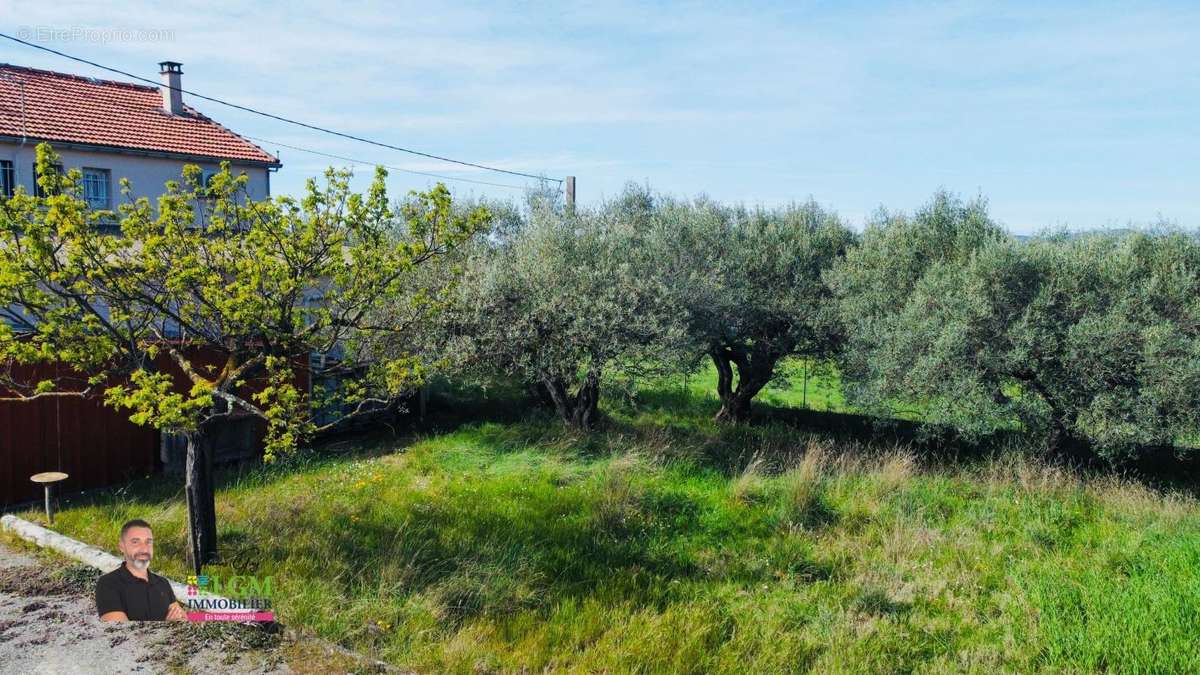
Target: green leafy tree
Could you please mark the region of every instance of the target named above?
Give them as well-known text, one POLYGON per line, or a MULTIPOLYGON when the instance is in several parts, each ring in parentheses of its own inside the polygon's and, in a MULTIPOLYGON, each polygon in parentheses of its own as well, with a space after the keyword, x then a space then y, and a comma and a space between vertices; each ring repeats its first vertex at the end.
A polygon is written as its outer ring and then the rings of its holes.
POLYGON ((53 149, 44 144, 37 148, 40 196, 19 192, 0 211, 0 340, 4 400, 28 401, 51 396, 102 396, 106 404, 129 411, 133 421, 187 437, 186 480, 189 532, 188 560, 195 569, 215 558, 217 551, 211 444, 216 425, 248 415, 266 423, 265 459, 269 461, 321 428, 312 422, 308 398, 297 368, 313 353, 340 355, 335 367, 349 378, 341 421, 385 408, 421 382, 425 369, 420 360, 404 353, 372 363, 355 362, 355 345, 367 334, 412 331, 416 322, 387 324, 366 320, 381 299, 406 293, 416 318, 437 312, 436 292, 411 287, 411 277, 475 231, 488 218, 485 210, 455 215, 448 191, 441 185, 396 207, 389 203, 381 168, 365 195, 351 192, 348 172, 329 170, 322 186, 310 179, 303 199, 251 200, 246 191, 246 176, 232 176, 227 166, 205 185, 196 166, 185 167, 183 183, 170 182, 154 206, 148 199, 129 200, 115 213, 89 210, 82 196, 80 171, 56 172, 53 149), (20 376, 39 364, 61 364, 64 375, 29 380, 20 376), (119 221, 121 235, 104 234, 103 224, 119 221))
POLYGON ((1200 246, 1194 237, 1170 231, 1127 235, 1047 236, 1028 242, 1014 241, 988 223, 982 202, 966 205, 941 194, 912 221, 896 218, 868 231, 861 251, 852 253, 833 277, 842 299, 849 333, 858 336, 848 354, 857 392, 867 401, 920 405, 925 421, 952 426, 965 436, 976 437, 1015 423, 1043 438, 1050 448, 1087 445, 1112 460, 1125 459, 1145 445, 1168 445, 1200 428, 1200 293, 1200 246), (880 303, 874 289, 906 290, 880 303), (926 260, 906 269, 903 261, 926 260), (893 283, 872 284, 888 276, 893 283))
POLYGON ((456 317, 449 329, 462 365, 479 369, 497 369, 537 386, 562 420, 577 429, 591 429, 598 423, 602 384, 662 370, 669 345, 683 337, 682 323, 656 270, 658 263, 650 246, 644 220, 638 217, 637 194, 628 191, 624 196, 597 209, 568 214, 543 200, 535 200, 528 214, 528 222, 491 245, 479 247, 469 262, 466 278, 460 289, 456 317))
POLYGON ((659 269, 687 323, 688 348, 708 357, 718 373, 719 420, 737 422, 749 419, 752 399, 778 374, 779 361, 798 354, 823 360, 833 354, 840 343, 835 315, 830 306, 831 294, 821 277, 853 242, 854 236, 836 217, 812 202, 773 210, 732 208, 703 199, 690 203, 662 200, 654 214, 659 269))
MULTIPOLYGON (((924 402, 924 396, 908 391, 911 385, 935 379, 945 380, 950 374, 933 370, 914 372, 913 357, 925 347, 911 332, 911 323, 935 320, 912 301, 914 291, 925 277, 960 267, 985 244, 1007 240, 1007 234, 988 217, 986 203, 981 199, 969 203, 942 191, 912 216, 881 211, 869 222, 859 242, 824 277, 836 296, 836 307, 845 341, 838 358, 847 399, 856 407, 874 415, 888 415, 901 408, 908 409, 924 402)), ((970 423, 993 429, 997 420, 967 419, 970 423)))
POLYGON ((1027 429, 1040 433, 1051 448, 1086 445, 1114 462, 1132 458, 1143 446, 1170 445, 1200 428, 1200 312, 1196 300, 1200 285, 1200 247, 1192 236, 1165 232, 1156 234, 1052 236, 1025 243, 1008 242, 986 247, 956 274, 919 291, 919 297, 937 294, 949 301, 931 313, 944 324, 936 333, 924 333, 940 347, 953 334, 972 357, 968 371, 954 370, 967 403, 951 421, 973 408, 988 411, 986 418, 1017 419, 1027 429))
POLYGON ((525 225, 525 216, 520 207, 512 201, 484 199, 455 200, 451 216, 469 218, 471 214, 483 210, 489 215, 486 221, 481 221, 471 237, 460 241, 440 257, 438 265, 419 265, 402 283, 402 290, 379 299, 364 318, 364 325, 407 326, 412 330, 360 331, 349 343, 357 363, 387 363, 413 359, 422 365, 427 379, 435 374, 453 375, 462 380, 478 379, 479 383, 489 383, 495 373, 478 363, 470 363, 472 329, 464 319, 464 304, 454 300, 470 296, 472 290, 459 288, 465 271, 471 271, 479 258, 502 246, 525 225))

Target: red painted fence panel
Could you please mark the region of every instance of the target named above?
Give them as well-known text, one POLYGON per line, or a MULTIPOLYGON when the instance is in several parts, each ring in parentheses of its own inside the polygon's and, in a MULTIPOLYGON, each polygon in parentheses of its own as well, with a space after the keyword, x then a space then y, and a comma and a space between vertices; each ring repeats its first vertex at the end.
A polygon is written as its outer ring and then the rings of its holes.
POLYGON ((43 489, 29 480, 30 475, 46 471, 63 471, 70 477, 55 487, 58 494, 117 484, 158 470, 159 432, 153 428, 137 426, 128 420, 128 412, 119 412, 104 406, 100 400, 69 397, 56 397, 27 402, 0 401, 0 507, 41 498, 43 489))
MULTIPOLYGON (((71 476, 55 488, 59 494, 112 485, 161 470, 160 432, 150 427, 140 427, 129 421, 130 410, 118 411, 103 405, 99 398, 56 397, 27 402, 0 401, 0 507, 41 498, 43 489, 28 479, 33 474, 48 471, 63 471, 71 476)), ((221 366, 223 361, 219 354, 190 349, 189 358, 196 367, 221 366)), ((183 374, 161 353, 157 366, 175 377, 177 391, 187 391, 183 374)), ((38 370, 17 366, 13 374, 15 379, 28 382, 35 381, 54 366, 40 366, 38 370)), ((308 392, 310 375, 307 359, 298 359, 294 383, 302 391, 308 392)), ((258 422, 255 431, 254 451, 260 454, 265 427, 258 422)), ((243 395, 260 387, 264 383, 258 379, 250 381, 243 395)), ((0 389, 0 397, 8 393, 0 389)))

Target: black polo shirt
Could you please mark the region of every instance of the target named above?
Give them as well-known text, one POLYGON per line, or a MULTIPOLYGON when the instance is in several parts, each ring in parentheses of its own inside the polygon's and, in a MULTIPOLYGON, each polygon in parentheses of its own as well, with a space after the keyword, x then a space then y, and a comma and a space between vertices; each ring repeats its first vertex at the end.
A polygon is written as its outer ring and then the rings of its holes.
POLYGON ((148 582, 132 574, 124 562, 119 568, 100 577, 97 582, 95 598, 98 615, 114 611, 123 611, 130 620, 165 620, 170 606, 175 600, 173 591, 167 579, 148 571, 148 582))

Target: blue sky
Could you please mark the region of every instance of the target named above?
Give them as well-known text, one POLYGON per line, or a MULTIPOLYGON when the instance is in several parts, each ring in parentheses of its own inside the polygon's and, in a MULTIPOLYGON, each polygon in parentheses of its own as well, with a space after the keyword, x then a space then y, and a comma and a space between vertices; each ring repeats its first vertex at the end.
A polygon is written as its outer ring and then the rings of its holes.
MULTIPOLYGON (((184 88, 406 147, 552 177, 576 174, 582 204, 616 194, 628 180, 681 196, 705 194, 727 201, 775 204, 812 197, 858 226, 879 207, 912 211, 939 188, 988 197, 993 215, 1018 234, 1061 225, 1079 229, 1153 223, 1161 217, 1192 229, 1200 218, 1200 5, 1065 3, 631 3, 245 3, 241 2, 165 3, 122 2, 120 12, 97 12, 95 2, 0 3, 3 31, 46 38, 40 43, 155 79, 161 59, 184 62, 184 88)), ((325 136, 193 99, 192 104, 240 133, 393 166, 503 183, 523 182, 325 136)), ((285 166, 273 179, 274 193, 295 192, 332 160, 261 142, 280 154, 285 166)), ((113 76, 6 41, 0 45, 0 61, 97 76, 113 76)), ((519 190, 448 182, 457 193, 517 198, 519 190)), ((429 185, 428 178, 392 172, 391 187, 398 192, 429 185)))

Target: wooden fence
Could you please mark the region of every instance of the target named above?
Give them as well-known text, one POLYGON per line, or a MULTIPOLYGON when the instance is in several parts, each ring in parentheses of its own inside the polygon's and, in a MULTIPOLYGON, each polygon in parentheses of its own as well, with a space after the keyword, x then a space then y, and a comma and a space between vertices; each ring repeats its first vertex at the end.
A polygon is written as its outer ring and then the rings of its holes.
POLYGON ((100 401, 74 398, 56 398, 25 402, 0 402, 0 507, 41 498, 42 488, 28 480, 32 474, 47 471, 63 471, 70 477, 55 487, 59 494, 120 483, 158 470, 159 433, 152 428, 136 426, 128 420, 129 414, 104 407, 100 401))
MULTIPOLYGON (((133 478, 160 471, 165 467, 175 472, 182 471, 183 454, 181 444, 168 437, 164 443, 160 432, 148 427, 140 427, 129 421, 130 410, 118 411, 104 406, 99 399, 61 397, 25 402, 0 401, 0 507, 41 498, 42 488, 28 480, 32 474, 48 471, 63 471, 71 477, 55 487, 59 494, 123 483, 133 478)), ((255 460, 261 455, 265 426, 256 419, 226 424, 215 439, 215 459, 216 463, 255 460)), ((188 355, 193 365, 202 370, 223 365, 222 355, 206 350, 188 349, 188 355)), ((58 373, 54 366, 41 365, 35 368, 18 366, 14 376, 21 381, 34 381, 58 373)), ((176 390, 184 393, 189 385, 173 363, 160 353, 156 366, 174 377, 176 390)), ((302 391, 308 392, 310 372, 307 359, 296 359, 294 384, 302 391)), ((252 379, 240 393, 247 396, 265 384, 261 379, 252 379)))

